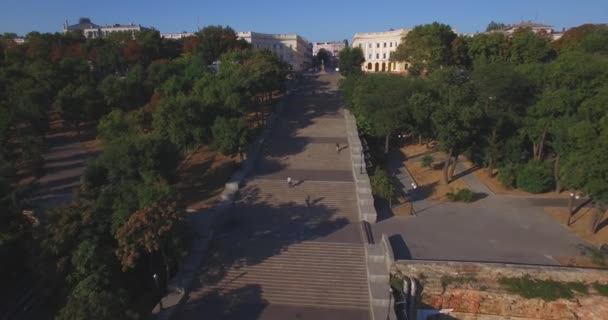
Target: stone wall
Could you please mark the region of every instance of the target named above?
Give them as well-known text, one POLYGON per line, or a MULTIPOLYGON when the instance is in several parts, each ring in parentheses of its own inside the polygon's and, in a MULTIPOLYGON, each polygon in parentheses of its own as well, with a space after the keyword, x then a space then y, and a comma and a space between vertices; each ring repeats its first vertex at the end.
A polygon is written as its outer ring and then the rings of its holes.
MULTIPOLYGON (((541 280, 552 280, 561 282, 608 283, 608 270, 588 269, 561 267, 527 266, 493 263, 443 262, 415 261, 397 261, 391 271, 394 273, 417 278, 423 286, 420 308, 447 309, 455 309, 446 319, 543 319, 551 320, 566 319, 608 319, 608 298, 597 295, 591 288, 588 295, 577 295, 572 299, 560 299, 553 301, 544 301, 540 299, 529 299, 507 292, 497 281, 504 277, 528 277, 541 280)), ((443 319, 439 317, 432 319, 443 319)))
POLYGON ((355 118, 354 117, 349 110, 345 109, 344 113, 349 147, 352 165, 353 175, 355 180, 359 214, 360 220, 369 222, 370 223, 375 223, 377 219, 377 213, 374 206, 374 200, 372 194, 372 190, 369 177, 364 159, 362 143, 359 136, 355 118))

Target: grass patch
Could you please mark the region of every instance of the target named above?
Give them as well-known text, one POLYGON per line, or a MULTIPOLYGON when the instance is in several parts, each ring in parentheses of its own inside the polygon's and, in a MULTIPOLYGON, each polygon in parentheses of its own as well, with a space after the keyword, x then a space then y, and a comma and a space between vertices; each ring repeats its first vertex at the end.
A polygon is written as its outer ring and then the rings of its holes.
POLYGON ((599 295, 603 296, 608 297, 608 284, 601 284, 597 282, 596 282, 592 284, 593 288, 597 291, 599 295))
POLYGON ((499 283, 505 287, 511 293, 517 294, 527 299, 539 298, 545 301, 553 301, 561 298, 568 299, 573 298, 575 293, 586 294, 588 293, 588 286, 581 282, 561 282, 550 280, 534 280, 527 277, 515 278, 503 278, 499 279, 499 283))
POLYGON ((601 249, 591 246, 584 246, 582 245, 578 247, 581 253, 582 254, 590 258, 591 262, 595 264, 603 267, 608 266, 608 257, 601 249))
POLYGON ((464 202, 469 203, 474 201, 475 193, 470 190, 465 188, 466 189, 460 189, 455 192, 452 191, 447 193, 446 195, 449 201, 456 202, 464 202))

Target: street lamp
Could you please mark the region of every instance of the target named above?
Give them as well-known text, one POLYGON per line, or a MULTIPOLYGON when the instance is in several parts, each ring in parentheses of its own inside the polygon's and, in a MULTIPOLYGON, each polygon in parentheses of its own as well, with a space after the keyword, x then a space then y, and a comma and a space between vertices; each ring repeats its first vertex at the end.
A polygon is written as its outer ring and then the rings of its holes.
MULTIPOLYGON (((410 215, 416 216, 416 212, 415 212, 412 200, 411 191, 410 194, 410 215)), ((412 191, 417 189, 417 184, 415 182, 411 182, 412 191)))
POLYGON ((569 195, 568 209, 569 213, 567 224, 569 227, 571 224, 571 219, 574 212, 574 202, 575 198, 576 200, 580 199, 580 195, 573 192, 572 191, 569 195))
MULTIPOLYGON (((158 281, 158 277, 156 273, 155 272, 152 276, 154 280, 155 284, 157 288, 158 293, 160 294, 160 289, 158 281)), ((162 294, 161 297, 159 301, 159 305, 161 310, 163 309, 162 302, 162 294)))

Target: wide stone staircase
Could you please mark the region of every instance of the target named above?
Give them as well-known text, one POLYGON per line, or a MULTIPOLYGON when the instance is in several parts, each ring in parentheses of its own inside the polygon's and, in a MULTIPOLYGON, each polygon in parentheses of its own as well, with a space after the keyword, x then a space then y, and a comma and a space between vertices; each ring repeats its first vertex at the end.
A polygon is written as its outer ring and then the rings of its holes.
MULTIPOLYGON (((366 277, 366 267, 359 257, 363 255, 364 248, 360 245, 336 243, 308 241, 287 246, 278 254, 266 259, 259 263, 250 265, 236 264, 223 271, 219 282, 205 286, 201 294, 217 293, 222 294, 236 291, 247 286, 258 286, 261 290, 261 301, 272 304, 280 304, 327 308, 369 309, 369 300, 366 277)), ((259 241, 250 242, 250 248, 239 248, 254 251, 253 247, 263 244, 259 241)), ((211 271, 204 282, 215 276, 211 271)))

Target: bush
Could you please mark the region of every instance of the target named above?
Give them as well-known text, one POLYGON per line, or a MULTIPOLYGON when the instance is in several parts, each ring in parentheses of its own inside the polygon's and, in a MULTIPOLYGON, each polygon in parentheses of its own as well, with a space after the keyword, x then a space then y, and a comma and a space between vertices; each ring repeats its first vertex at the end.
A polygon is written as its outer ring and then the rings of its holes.
POLYGON ((376 168, 373 175, 370 177, 370 181, 372 188, 373 194, 385 200, 390 201, 395 193, 394 187, 388 174, 384 169, 376 168))
POLYGON ((517 166, 512 164, 507 164, 507 165, 499 169, 498 172, 497 177, 501 184, 507 188, 512 189, 516 187, 516 180, 517 166))
POLYGON ((422 159, 421 163, 423 168, 431 168, 434 161, 434 158, 430 155, 425 155, 422 159))
POLYGON ((455 202, 464 202, 468 203, 473 201, 475 196, 475 193, 468 189, 460 189, 455 192, 448 192, 446 195, 448 199, 449 200, 455 202))
POLYGON ((525 191, 532 193, 543 193, 549 191, 553 188, 555 183, 554 180, 551 167, 545 163, 538 161, 532 161, 521 167, 517 175, 517 187, 525 191))

